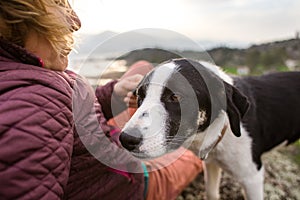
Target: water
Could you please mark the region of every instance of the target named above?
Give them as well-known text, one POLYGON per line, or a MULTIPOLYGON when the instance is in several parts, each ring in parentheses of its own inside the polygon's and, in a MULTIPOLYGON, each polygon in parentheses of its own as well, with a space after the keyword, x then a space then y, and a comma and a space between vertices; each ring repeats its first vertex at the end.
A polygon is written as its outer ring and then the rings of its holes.
POLYGON ((117 79, 121 77, 121 76, 128 68, 126 65, 126 61, 124 60, 112 60, 104 58, 87 58, 83 57, 79 58, 70 57, 69 65, 68 69, 69 69, 88 79, 91 85, 102 85, 113 79, 117 79))

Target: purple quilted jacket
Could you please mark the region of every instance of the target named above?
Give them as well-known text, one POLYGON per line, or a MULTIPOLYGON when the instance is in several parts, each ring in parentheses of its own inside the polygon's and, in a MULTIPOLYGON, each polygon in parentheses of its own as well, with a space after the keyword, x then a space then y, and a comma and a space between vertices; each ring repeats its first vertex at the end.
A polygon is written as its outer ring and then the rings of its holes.
POLYGON ((105 123, 111 116, 110 105, 113 82, 104 87, 97 89, 97 96, 103 109, 103 113, 92 91, 86 85, 83 79, 70 72, 56 72, 42 68, 43 62, 35 56, 30 54, 20 47, 14 45, 0 38, 0 199, 85 199, 143 199, 144 182, 142 173, 123 173, 129 166, 141 171, 140 163, 116 145, 107 137, 112 128, 105 123), (112 168, 122 169, 116 171, 112 168))

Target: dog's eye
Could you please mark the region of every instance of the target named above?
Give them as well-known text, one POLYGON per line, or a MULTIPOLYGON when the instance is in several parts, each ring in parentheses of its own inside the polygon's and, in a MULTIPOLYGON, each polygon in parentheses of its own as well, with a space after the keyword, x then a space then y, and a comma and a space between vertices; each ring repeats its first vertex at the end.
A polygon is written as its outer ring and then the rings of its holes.
POLYGON ((180 95, 176 94, 172 94, 169 99, 170 102, 175 102, 176 103, 181 101, 182 99, 182 97, 180 95))

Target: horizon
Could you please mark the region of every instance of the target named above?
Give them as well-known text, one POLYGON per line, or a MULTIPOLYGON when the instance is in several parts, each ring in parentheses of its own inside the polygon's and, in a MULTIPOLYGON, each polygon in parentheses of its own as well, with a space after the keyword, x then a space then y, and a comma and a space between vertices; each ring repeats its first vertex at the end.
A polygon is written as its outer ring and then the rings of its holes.
MULTIPOLYGON (((197 39, 199 40, 191 39, 194 41, 198 43, 204 42, 205 43, 212 44, 208 46, 214 48, 222 47, 235 48, 245 49, 255 45, 261 45, 275 42, 279 42, 294 39, 299 39, 300 32, 297 31, 295 32, 289 36, 284 37, 280 38, 269 38, 263 41, 264 40, 257 42, 248 42, 228 41, 213 40, 203 39, 197 39)), ((85 37, 90 37, 102 35, 113 35, 115 36, 121 34, 127 33, 128 32, 123 32, 119 33, 114 31, 109 30, 105 30, 97 33, 79 33, 78 35, 81 40, 87 38, 85 37)), ((140 31, 138 30, 132 30, 135 31, 140 31)))

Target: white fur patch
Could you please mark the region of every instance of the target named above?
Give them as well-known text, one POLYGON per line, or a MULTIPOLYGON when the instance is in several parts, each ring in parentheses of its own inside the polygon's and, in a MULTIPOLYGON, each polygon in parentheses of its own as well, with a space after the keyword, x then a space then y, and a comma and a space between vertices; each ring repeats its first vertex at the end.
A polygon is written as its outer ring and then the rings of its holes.
POLYGON ((197 123, 198 127, 199 125, 203 125, 207 119, 206 112, 207 111, 201 110, 198 112, 198 118, 197 123))
POLYGON ((233 79, 224 72, 220 67, 208 62, 202 61, 199 62, 199 63, 211 71, 218 76, 223 80, 228 83, 228 84, 233 85, 233 79))
POLYGON ((226 112, 222 110, 219 115, 206 130, 202 133, 200 134, 204 134, 204 138, 201 146, 199 152, 199 157, 204 160, 205 159, 207 158, 209 153, 214 147, 218 141, 222 130, 225 125, 227 125, 226 122, 228 123, 228 118, 226 112))
POLYGON ((166 151, 166 146, 165 144, 166 138, 165 134, 166 130, 166 123, 168 116, 167 112, 160 99, 165 88, 165 85, 167 81, 176 68, 177 66, 172 62, 157 67, 152 76, 150 81, 150 85, 148 86, 146 96, 142 104, 132 117, 130 121, 126 124, 123 130, 124 131, 132 129, 138 129, 141 134, 142 132, 143 139, 141 144, 139 148, 140 151, 151 157, 155 157, 164 154, 166 151))
POLYGON ((241 183, 245 191, 247 199, 250 200, 263 199, 263 168, 258 171, 256 165, 253 161, 252 154, 252 140, 245 128, 241 125, 241 136, 239 137, 234 136, 230 129, 228 128, 222 140, 214 149, 210 154, 208 158, 205 162, 208 163, 215 163, 241 183))

